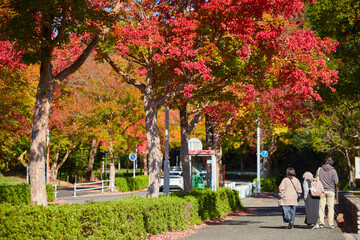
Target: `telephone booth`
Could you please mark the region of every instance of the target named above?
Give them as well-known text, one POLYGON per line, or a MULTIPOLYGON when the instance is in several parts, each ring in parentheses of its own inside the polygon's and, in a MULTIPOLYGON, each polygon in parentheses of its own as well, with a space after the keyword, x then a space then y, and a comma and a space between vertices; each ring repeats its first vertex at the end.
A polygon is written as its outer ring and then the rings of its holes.
MULTIPOLYGON (((191 173, 191 180, 198 179, 200 177, 205 180, 205 186, 209 187, 214 191, 216 191, 217 182, 216 169, 216 156, 214 150, 202 150, 202 144, 200 140, 196 138, 191 138, 188 143, 189 151, 189 158, 191 173), (197 161, 200 157, 201 161, 197 161)), ((197 186, 192 181, 192 187, 197 186)))

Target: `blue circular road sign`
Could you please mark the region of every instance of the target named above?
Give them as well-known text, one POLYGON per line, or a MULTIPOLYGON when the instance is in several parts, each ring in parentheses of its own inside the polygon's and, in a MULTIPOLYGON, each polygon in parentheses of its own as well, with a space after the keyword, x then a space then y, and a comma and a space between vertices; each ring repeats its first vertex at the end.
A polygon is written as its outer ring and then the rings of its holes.
POLYGON ((268 152, 264 150, 264 151, 261 152, 261 156, 263 157, 267 157, 268 156, 268 152))
POLYGON ((131 161, 135 161, 137 157, 136 158, 136 154, 131 153, 129 154, 129 158, 131 161))

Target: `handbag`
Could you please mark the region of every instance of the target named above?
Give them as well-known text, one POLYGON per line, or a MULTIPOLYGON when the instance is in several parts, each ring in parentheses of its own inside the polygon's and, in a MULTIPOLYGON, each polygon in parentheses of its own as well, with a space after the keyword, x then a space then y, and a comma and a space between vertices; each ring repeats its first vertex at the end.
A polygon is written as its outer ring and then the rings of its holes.
POLYGON ((289 179, 291 182, 294 188, 296 193, 297 193, 297 202, 299 202, 301 198, 301 196, 297 191, 290 177, 289 179))

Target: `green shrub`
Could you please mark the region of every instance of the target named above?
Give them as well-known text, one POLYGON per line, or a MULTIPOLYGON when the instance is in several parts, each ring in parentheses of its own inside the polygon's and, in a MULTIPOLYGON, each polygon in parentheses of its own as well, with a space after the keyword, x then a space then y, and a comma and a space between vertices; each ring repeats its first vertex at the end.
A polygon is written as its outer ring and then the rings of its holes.
POLYGON ((225 212, 232 212, 238 210, 243 209, 240 198, 239 199, 239 194, 237 191, 226 188, 218 188, 217 191, 219 193, 220 199, 222 203, 222 208, 223 208, 225 212))
POLYGON ((115 180, 115 186, 117 190, 121 192, 130 191, 136 190, 145 189, 148 187, 148 182, 149 176, 147 175, 139 175, 134 178, 132 177, 116 177, 115 180))
POLYGON ((47 201, 50 202, 54 201, 55 199, 55 194, 54 190, 55 191, 54 187, 50 184, 46 184, 47 197, 47 201))
POLYGON ((243 209, 243 207, 240 200, 238 191, 232 190, 225 188, 218 188, 216 192, 212 191, 212 190, 208 188, 206 189, 195 189, 191 190, 187 195, 182 191, 176 192, 171 194, 171 196, 178 196, 180 197, 191 196, 195 197, 198 203, 199 209, 198 215, 200 216, 203 221, 209 219, 213 220, 217 218, 226 216, 226 213, 229 212, 241 209, 243 209))
MULTIPOLYGON (((344 178, 339 177, 339 184, 338 182, 337 186, 339 189, 340 190, 348 191, 350 190, 349 181, 348 179, 344 177, 344 178)), ((355 190, 359 191, 360 189, 360 179, 356 179, 355 182, 356 186, 355 190)))
MULTIPOLYGON (((25 203, 29 204, 30 202, 30 185, 26 184, 20 184, 16 185, 0 186, 0 203, 9 203, 16 204, 25 203)), ((47 184, 46 186, 47 196, 47 201, 50 202, 54 201, 55 196, 54 192, 54 188, 51 184, 47 184)))
POLYGON ((126 178, 122 177, 116 177, 115 180, 115 186, 117 190, 121 192, 125 192, 130 190, 128 185, 127 182, 126 178))
MULTIPOLYGON (((277 190, 279 185, 280 185, 282 179, 282 175, 276 174, 278 175, 273 175, 269 177, 265 178, 260 178, 261 191, 266 192, 273 192, 277 190)), ((257 178, 255 178, 254 181, 257 181, 257 178)))
POLYGON ((196 224, 200 223, 200 219, 198 215, 193 213, 198 211, 196 201, 193 197, 188 197, 183 198, 175 197, 143 198, 137 197, 127 198, 106 202, 92 202, 84 204, 49 205, 48 207, 27 205, 25 204, 12 205, 10 204, 0 204, 0 239, 146 239, 148 235, 152 235, 175 230, 180 230, 188 228, 190 224, 196 224))

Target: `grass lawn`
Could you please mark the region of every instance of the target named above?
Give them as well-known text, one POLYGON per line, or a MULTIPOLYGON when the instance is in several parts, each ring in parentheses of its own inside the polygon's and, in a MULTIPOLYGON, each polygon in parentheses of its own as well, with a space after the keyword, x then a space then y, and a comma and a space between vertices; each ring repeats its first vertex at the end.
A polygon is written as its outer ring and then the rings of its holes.
POLYGON ((26 183, 26 179, 24 178, 13 176, 3 176, 1 177, 0 178, 0 185, 14 185, 24 183, 26 183))

